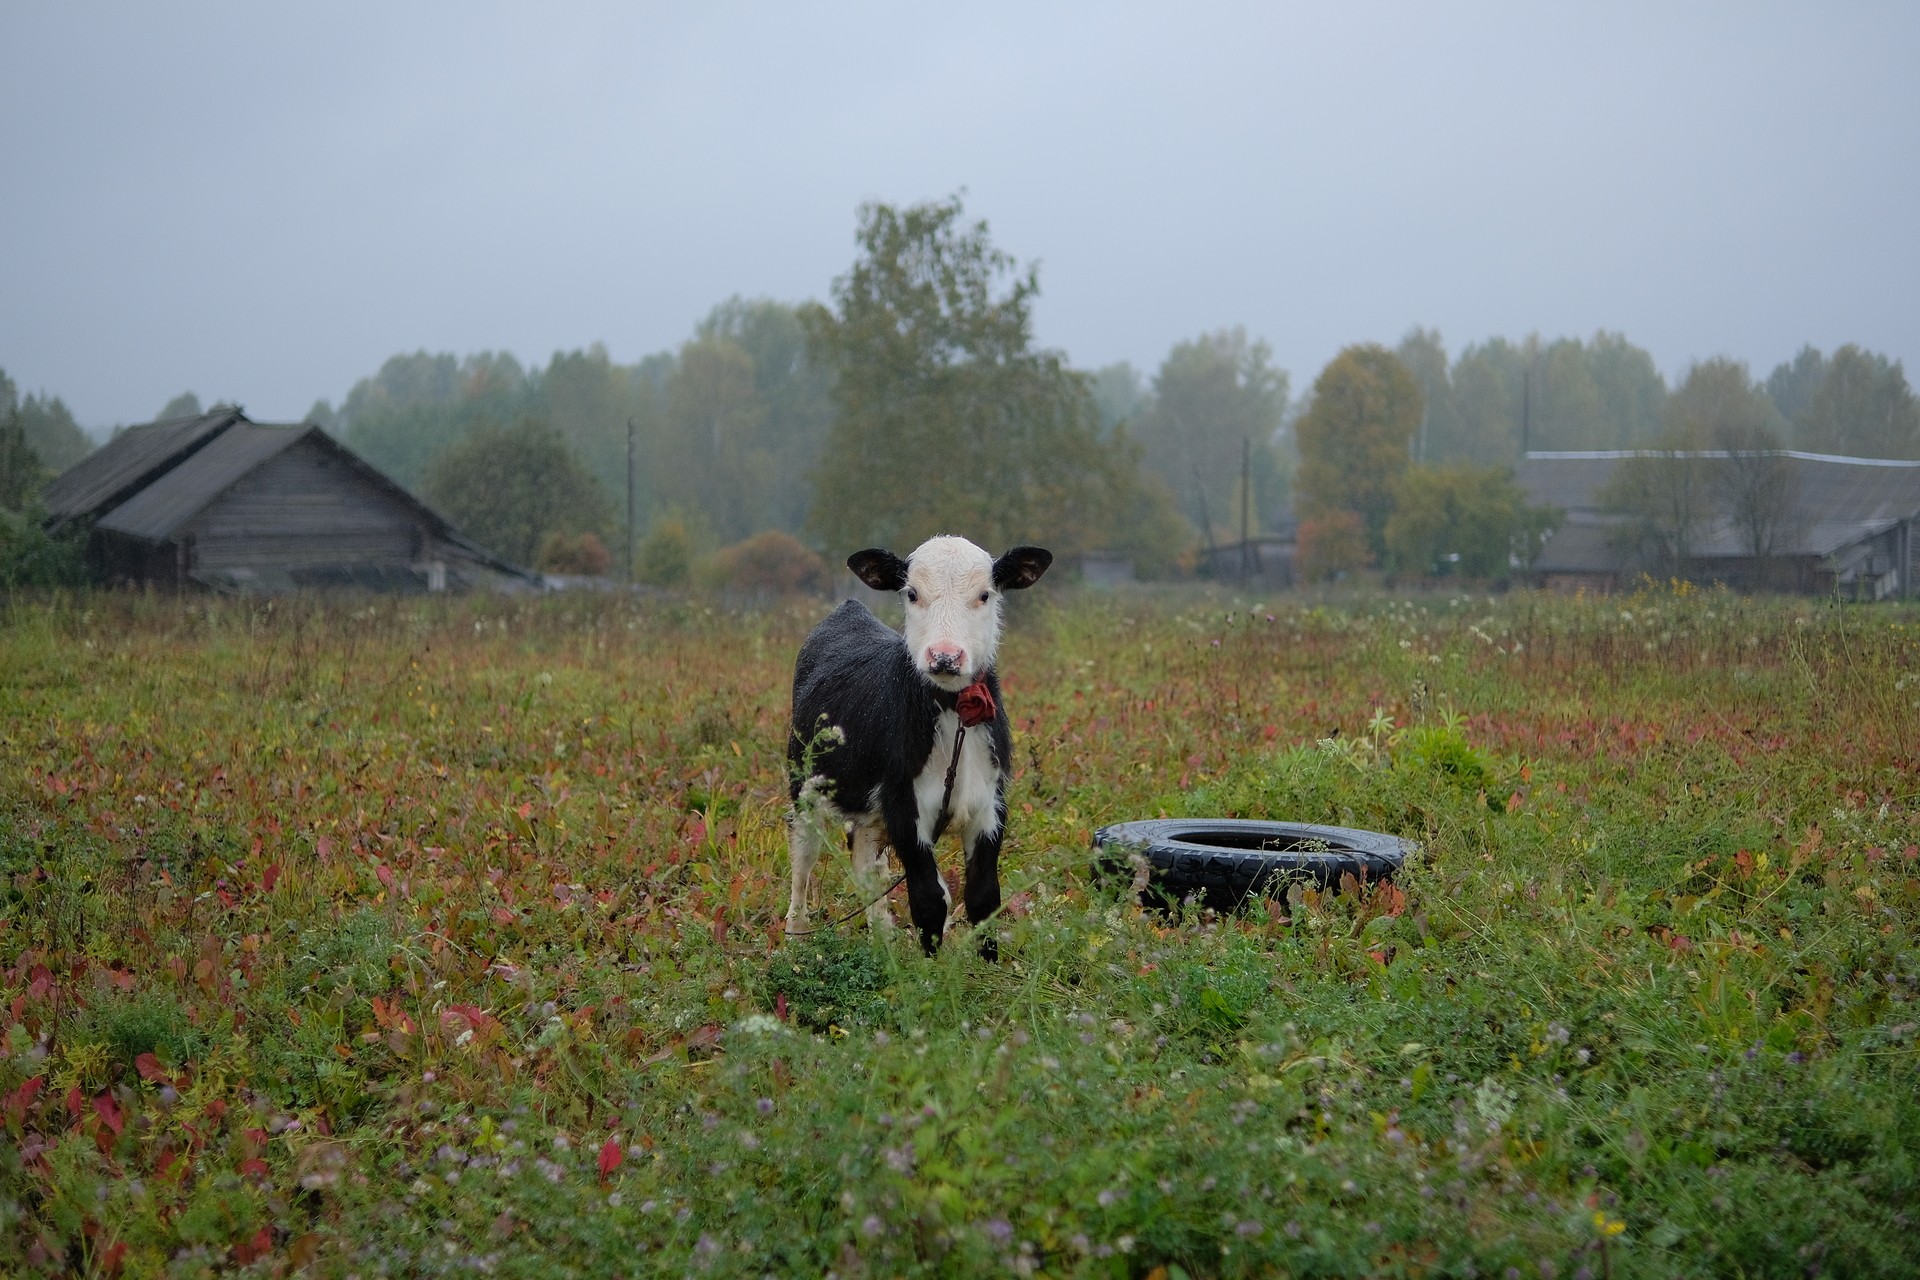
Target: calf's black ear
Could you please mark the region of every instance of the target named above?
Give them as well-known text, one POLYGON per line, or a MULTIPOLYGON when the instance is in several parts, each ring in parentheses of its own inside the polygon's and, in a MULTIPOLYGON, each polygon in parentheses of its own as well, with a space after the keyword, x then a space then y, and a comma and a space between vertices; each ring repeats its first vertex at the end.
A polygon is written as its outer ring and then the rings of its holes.
POLYGON ((849 569, 868 586, 879 591, 897 591, 906 586, 908 563, 892 552, 883 549, 871 548, 854 553, 847 561, 849 569))
POLYGON ((1032 546, 1020 546, 1008 550, 994 562, 992 577, 994 585, 1003 590, 1025 589, 1040 579, 1052 562, 1052 553, 1044 548, 1032 546))

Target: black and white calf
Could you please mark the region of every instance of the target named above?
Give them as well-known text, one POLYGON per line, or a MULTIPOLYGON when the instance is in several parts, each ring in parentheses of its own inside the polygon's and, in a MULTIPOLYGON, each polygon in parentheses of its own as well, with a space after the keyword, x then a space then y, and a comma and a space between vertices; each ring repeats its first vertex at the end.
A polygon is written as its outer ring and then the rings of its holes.
MULTIPOLYGON (((965 899, 969 920, 980 925, 1000 907, 998 864, 1006 816, 1004 794, 1011 756, 1011 733, 995 670, 1002 592, 1032 586, 1052 563, 1050 551, 1018 546, 996 559, 964 538, 940 535, 925 542, 905 559, 875 548, 850 556, 848 565, 869 587, 901 594, 905 605, 904 634, 892 631, 861 603, 847 600, 808 635, 797 658, 788 756, 792 775, 790 829, 792 888, 786 930, 805 933, 813 871, 826 836, 850 826, 856 881, 870 898, 885 886, 883 843, 891 843, 904 868, 912 920, 928 953, 938 947, 951 902, 935 860, 934 845, 948 825, 958 833, 965 855, 965 899), (954 757, 963 718, 972 728, 954 757)), ((870 926, 892 926, 884 897, 867 910, 870 926)), ((990 958, 997 951, 989 937, 980 948, 990 958)))

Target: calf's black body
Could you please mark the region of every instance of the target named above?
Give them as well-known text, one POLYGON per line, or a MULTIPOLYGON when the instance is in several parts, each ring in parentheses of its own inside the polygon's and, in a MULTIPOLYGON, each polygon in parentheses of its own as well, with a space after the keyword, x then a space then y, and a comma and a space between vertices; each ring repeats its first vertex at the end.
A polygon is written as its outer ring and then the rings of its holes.
MULTIPOLYGON (((805 640, 796 661, 788 754, 792 797, 798 812, 804 789, 822 796, 850 820, 877 812, 905 872, 911 914, 925 950, 934 951, 945 928, 947 905, 931 840, 921 840, 922 816, 914 782, 928 769, 941 714, 954 711, 958 695, 935 686, 919 672, 902 636, 858 602, 848 600, 818 625, 805 640), (841 730, 838 742, 819 736, 828 726, 841 730)), ((998 863, 1006 822, 1004 793, 1013 740, 995 671, 990 667, 978 675, 994 698, 993 719, 966 732, 986 735, 993 776, 996 817, 990 832, 977 833, 967 851, 964 899, 970 920, 977 926, 1000 907, 998 863)), ((925 823, 933 840, 938 838, 939 814, 925 823)), ((982 943, 983 954, 996 951, 990 938, 982 943)), ((948 759, 931 762, 944 775, 948 759)))

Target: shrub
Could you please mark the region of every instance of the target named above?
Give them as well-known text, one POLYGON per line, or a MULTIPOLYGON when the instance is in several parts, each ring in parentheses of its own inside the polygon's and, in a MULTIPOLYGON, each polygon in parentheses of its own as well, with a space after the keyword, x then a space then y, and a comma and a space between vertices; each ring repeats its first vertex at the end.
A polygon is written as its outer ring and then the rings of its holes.
POLYGON ((571 536, 559 531, 548 532, 541 541, 535 560, 536 567, 544 572, 560 574, 594 576, 606 575, 611 566, 611 554, 599 537, 590 531, 571 536))
POLYGON ((0 509, 0 588, 83 586, 89 579, 83 542, 77 534, 49 535, 30 512, 17 512, 0 509))
POLYGON ((782 997, 795 1024, 823 1033, 833 1028, 893 1026, 894 1018, 885 992, 890 981, 883 952, 861 935, 823 926, 811 936, 791 942, 770 957, 763 978, 765 1004, 772 1008, 782 997))
POLYGON ((1301 521, 1297 537, 1297 560, 1301 579, 1310 582, 1323 581, 1370 566, 1373 559, 1363 521, 1358 514, 1350 511, 1336 511, 1329 514, 1301 521))
POLYGON ((705 567, 705 574, 714 584, 777 592, 824 592, 830 584, 827 569, 821 557, 787 533, 770 529, 715 553, 705 567))
POLYGON ((636 576, 639 581, 657 586, 683 586, 689 580, 692 561, 692 539, 685 521, 677 515, 670 515, 656 521, 638 547, 636 558, 636 576))

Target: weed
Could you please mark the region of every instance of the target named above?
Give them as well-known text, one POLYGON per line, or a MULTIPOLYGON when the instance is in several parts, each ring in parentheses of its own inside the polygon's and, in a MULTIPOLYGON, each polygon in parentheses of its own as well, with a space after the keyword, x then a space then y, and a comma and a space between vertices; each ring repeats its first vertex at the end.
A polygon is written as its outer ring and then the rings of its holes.
POLYGON ((731 614, 707 598, 248 602, 107 595, 14 596, 0 631, 0 1272, 337 1274, 1302 1274, 1912 1274, 1920 1003, 1920 813, 1911 697, 1920 633, 1911 609, 1844 610, 1653 586, 1628 599, 1354 597, 1320 605, 1153 591, 1037 604, 1009 627, 1005 687, 1017 737, 997 966, 954 944, 932 959, 860 924, 786 940, 785 710, 791 655, 820 610, 794 605, 731 614), (1290 892, 1239 916, 1150 913, 1085 877, 1092 828, 1158 813, 1335 823, 1410 835, 1422 850, 1390 885, 1290 892))

